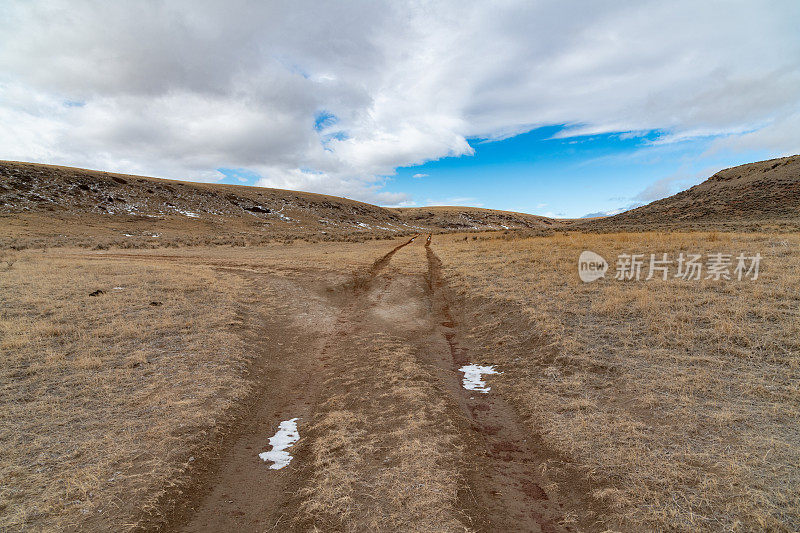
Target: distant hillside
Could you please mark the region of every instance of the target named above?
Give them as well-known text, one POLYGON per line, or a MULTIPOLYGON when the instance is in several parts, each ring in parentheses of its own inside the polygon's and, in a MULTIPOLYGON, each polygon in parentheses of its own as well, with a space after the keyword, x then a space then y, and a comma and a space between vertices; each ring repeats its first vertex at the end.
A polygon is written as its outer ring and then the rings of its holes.
POLYGON ((413 224, 453 231, 482 230, 499 230, 529 228, 539 228, 558 225, 558 221, 544 217, 522 213, 470 207, 443 206, 435 207, 413 208, 398 208, 392 210, 399 214, 403 220, 413 224))
POLYGON ((697 228, 748 229, 768 228, 792 230, 800 227, 800 155, 747 164, 723 170, 715 174, 704 182, 672 196, 614 216, 577 223, 574 227, 604 230, 635 230, 678 227, 697 228))
POLYGON ((327 239, 361 239, 430 232, 546 227, 553 222, 543 217, 473 208, 436 208, 392 209, 332 196, 276 189, 235 185, 194 183, 38 164, 0 161, 0 245, 160 246, 166 243, 185 244, 255 243, 278 239, 310 238, 327 239))

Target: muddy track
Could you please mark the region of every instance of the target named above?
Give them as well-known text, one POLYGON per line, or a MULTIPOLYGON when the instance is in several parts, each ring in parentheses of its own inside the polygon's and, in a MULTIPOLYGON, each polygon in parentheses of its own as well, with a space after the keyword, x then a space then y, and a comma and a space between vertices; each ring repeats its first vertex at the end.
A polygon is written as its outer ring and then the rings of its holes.
POLYGON ((401 249, 413 243, 419 235, 419 233, 405 242, 398 245, 387 253, 376 260, 364 271, 356 271, 353 276, 354 278, 353 287, 357 290, 362 290, 368 288, 370 284, 378 274, 382 270, 389 264, 393 256, 401 249))
MULTIPOLYGON (((418 234, 353 274, 353 283, 308 291, 308 281, 298 296, 318 301, 320 322, 288 326, 290 316, 274 316, 272 323, 263 322, 253 339, 262 338, 263 359, 259 363, 258 389, 235 430, 198 475, 192 490, 179 501, 165 530, 191 532, 228 531, 283 531, 299 529, 335 529, 364 530, 365 524, 331 526, 331 522, 298 522, 303 502, 300 494, 312 486, 316 476, 310 454, 319 435, 305 430, 342 391, 326 384, 359 368, 369 368, 380 347, 380 339, 389 339, 429 370, 437 401, 448 406, 445 414, 462 445, 449 452, 453 464, 462 465, 456 506, 451 515, 468 531, 572 531, 564 511, 574 503, 563 495, 547 492, 552 483, 543 467, 548 459, 513 408, 494 388, 487 394, 463 389, 461 366, 468 363, 484 364, 488 357, 471 349, 466 334, 468 328, 442 275, 442 266, 428 236, 424 246, 412 246, 418 234), (270 470, 258 457, 282 420, 299 417, 301 440, 294 449, 297 459, 281 470, 270 470), (390 265, 393 257, 405 247, 402 266, 390 265)), ((347 392, 359 399, 351 408, 357 413, 364 401, 375 405, 394 394, 385 388, 379 398, 371 387, 361 391, 358 387, 347 392)), ((382 456, 370 458, 372 471, 352 471, 353 476, 374 476, 388 458, 382 456)), ((374 508, 374 494, 367 492, 361 498, 374 508)), ((425 526, 420 530, 435 531, 445 529, 442 522, 438 527, 425 526)), ((247 272, 254 280, 258 284, 258 274, 247 272)), ((395 430, 391 426, 374 432, 395 430)))
POLYGON ((564 524, 564 504, 543 489, 551 482, 542 470, 544 459, 533 446, 529 433, 516 411, 494 390, 486 394, 464 389, 461 384, 462 374, 458 369, 469 363, 484 364, 480 354, 472 352, 464 343, 463 334, 451 311, 452 297, 441 273, 441 262, 432 249, 429 237, 426 243, 427 272, 426 276, 433 313, 449 349, 450 361, 445 363, 440 357, 433 360, 450 370, 453 377, 447 387, 469 425, 469 464, 473 466, 466 474, 477 517, 483 518, 483 522, 473 525, 487 531, 536 531, 551 532, 574 531, 564 524))
POLYGON ((414 242, 419 235, 419 233, 405 242, 397 246, 373 263, 368 272, 371 277, 374 277, 377 273, 388 265, 391 259, 398 251, 414 242))
MULTIPOLYGON (((305 481, 293 464, 278 471, 270 470, 258 457, 281 421, 296 417, 304 421, 310 420, 319 399, 323 377, 334 371, 327 363, 329 353, 351 327, 353 317, 364 305, 364 293, 398 250, 414 242, 415 236, 379 258, 364 270, 354 273, 355 285, 349 288, 318 289, 333 307, 319 310, 327 314, 338 308, 332 323, 326 327, 322 322, 299 327, 286 325, 292 321, 287 317, 273 317, 268 321, 256 322, 250 339, 258 344, 264 355, 254 363, 254 394, 239 407, 239 415, 234 426, 225 431, 225 438, 218 441, 210 457, 200 459, 186 492, 172 495, 177 500, 161 504, 167 509, 167 523, 144 524, 143 530, 194 532, 286 530, 296 512, 297 501, 293 497, 305 481)), ((242 274, 258 284, 264 276, 243 270, 242 274)))
MULTIPOLYGON (((266 478, 257 455, 280 421, 291 417, 307 415, 312 409, 316 383, 312 376, 321 369, 321 363, 315 358, 307 358, 306 354, 318 352, 324 341, 321 335, 309 335, 308 330, 288 323, 280 317, 254 311, 252 306, 259 306, 256 300, 242 314, 250 329, 246 337, 263 355, 254 360, 250 373, 253 384, 252 392, 242 404, 234 407, 230 425, 224 429, 221 438, 210 444, 191 470, 192 479, 179 491, 173 490, 162 506, 167 520, 143 524, 140 531, 264 531, 296 481, 278 471, 266 478)), ((262 275, 244 271, 240 273, 257 285, 265 283, 262 275)))

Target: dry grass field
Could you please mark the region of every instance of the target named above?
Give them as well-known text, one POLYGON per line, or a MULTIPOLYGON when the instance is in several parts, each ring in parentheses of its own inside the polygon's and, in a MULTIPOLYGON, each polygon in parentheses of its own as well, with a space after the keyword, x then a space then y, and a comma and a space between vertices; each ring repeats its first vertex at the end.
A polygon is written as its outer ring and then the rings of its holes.
POLYGON ((800 533, 800 153, 800 0, 764 2, 449 2, 297 2, 0 0, 0 533, 800 533))
POLYGON ((205 431, 215 425, 221 413, 244 393, 244 383, 237 377, 247 364, 248 352, 233 330, 239 322, 234 301, 242 286, 234 277, 221 277, 202 267, 188 269, 158 263, 99 261, 94 258, 53 256, 39 252, 5 255, 6 266, 0 276, 3 294, 0 347, 3 357, 0 397, 3 494, 2 528, 27 527, 44 530, 67 527, 91 517, 116 526, 133 499, 145 505, 189 458, 188 449, 205 431), (98 288, 104 293, 91 296, 98 288))
POLYGON ((242 530, 449 531, 477 530, 617 531, 792 531, 800 528, 800 390, 799 238, 793 234, 679 233, 644 232, 519 238, 515 233, 438 235, 427 249, 424 238, 354 243, 330 242, 128 250, 60 249, 5 251, 0 262, 1 323, 0 434, 0 528, 11 531, 116 530, 211 531, 234 527, 242 530), (680 253, 762 253, 759 279, 614 281, 614 260, 619 253, 680 253), (258 457, 279 421, 297 417, 300 436, 289 468, 272 472, 258 457), (459 368, 466 361, 498 367, 486 396, 463 390, 459 368), (577 257, 583 249, 595 251, 612 263, 607 279, 586 284, 577 279, 577 257))
POLYGON ((449 236, 438 239, 436 248, 445 266, 446 278, 462 299, 465 319, 472 324, 472 338, 484 348, 487 360, 506 371, 496 379, 498 389, 513 401, 547 445, 581 468, 594 485, 593 497, 606 503, 617 526, 624 530, 793 531, 800 529, 800 243, 798 235, 690 233, 639 233, 597 235, 575 234, 519 240, 466 240, 449 236), (619 253, 668 253, 674 258, 680 252, 762 253, 760 277, 754 281, 614 280, 614 261, 619 253), (584 284, 577 277, 577 258, 583 250, 594 250, 610 262, 609 279, 584 284))
POLYGON ((0 260, 0 350, 3 359, 0 396, 0 530, 49 530, 77 527, 120 531, 134 526, 140 515, 159 511, 153 507, 170 487, 179 483, 191 459, 222 428, 237 402, 241 402, 253 384, 248 372, 257 349, 248 339, 258 313, 303 314, 304 297, 294 297, 290 312, 285 310, 291 290, 281 281, 301 271, 331 276, 331 283, 347 281, 352 270, 369 263, 377 252, 365 245, 277 245, 259 250, 223 247, 154 253, 143 250, 118 255, 76 250, 5 252, 0 260))

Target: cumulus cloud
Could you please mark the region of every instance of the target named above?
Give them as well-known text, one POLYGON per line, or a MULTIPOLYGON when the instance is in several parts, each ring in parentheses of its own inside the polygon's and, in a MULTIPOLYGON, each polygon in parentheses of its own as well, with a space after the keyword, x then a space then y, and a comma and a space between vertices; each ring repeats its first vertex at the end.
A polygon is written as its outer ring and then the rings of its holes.
POLYGON ((800 125, 800 5, 792 0, 622 3, 609 1, 574 4, 556 1, 487 3, 441 2, 431 5, 414 2, 257 2, 239 1, 105 2, 85 0, 7 0, 0 29, 0 158, 49 162, 204 181, 221 180, 218 168, 241 168, 258 174, 261 185, 312 190, 390 204, 408 203, 408 195, 381 190, 396 168, 473 152, 467 138, 501 139, 544 125, 567 125, 559 136, 664 130, 663 142, 719 134, 718 149, 797 151, 797 132, 800 125))
POLYGON ((423 173, 418 173, 411 176, 414 178, 418 178, 416 179, 427 177, 429 176, 429 174, 423 173))
POLYGON ((377 180, 371 177, 367 178, 335 176, 322 172, 305 169, 287 169, 279 167, 257 166, 258 172, 262 177, 256 181, 255 185, 260 186, 292 190, 311 191, 338 196, 350 196, 366 202, 393 207, 407 206, 409 202, 408 196, 404 193, 394 193, 380 190, 384 180, 377 180))

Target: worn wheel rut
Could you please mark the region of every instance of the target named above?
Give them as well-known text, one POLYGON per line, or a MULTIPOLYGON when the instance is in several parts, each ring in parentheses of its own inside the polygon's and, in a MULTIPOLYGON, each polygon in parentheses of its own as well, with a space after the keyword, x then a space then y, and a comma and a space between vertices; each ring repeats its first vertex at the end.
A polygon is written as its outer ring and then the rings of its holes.
POLYGON ((465 389, 461 384, 463 374, 458 369, 469 363, 484 364, 483 354, 472 352, 465 343, 457 322, 451 314, 452 301, 441 273, 441 262, 432 249, 430 236, 425 245, 428 269, 426 275, 433 313, 442 336, 446 339, 450 357, 447 361, 440 357, 432 360, 451 371, 449 389, 467 421, 472 434, 469 463, 473 466, 468 475, 471 491, 480 514, 485 513, 485 523, 480 525, 488 531, 538 531, 549 532, 572 531, 570 527, 562 525, 564 517, 563 505, 546 492, 545 488, 550 482, 542 468, 541 453, 534 448, 529 432, 523 425, 517 412, 493 390, 486 394, 465 389))
MULTIPOLYGON (((318 305, 319 320, 297 326, 286 316, 273 316, 256 323, 251 340, 258 344, 264 356, 255 364, 256 382, 255 398, 250 401, 245 412, 215 455, 205 460, 206 466, 195 471, 198 481, 173 506, 168 524, 156 530, 195 532, 285 530, 296 514, 292 497, 303 484, 303 479, 296 476, 294 464, 280 470, 271 470, 258 456, 283 419, 300 418, 300 425, 311 419, 320 394, 323 377, 335 371, 328 363, 329 353, 351 327, 352 318, 363 305, 365 293, 396 252, 414 241, 415 236, 376 259, 366 270, 354 272, 354 287, 329 287, 325 294, 329 301, 318 305), (333 310, 335 318, 329 316, 333 310)), ((250 277, 258 284, 257 274, 245 273, 250 277)), ((316 295, 307 292, 304 297, 311 299, 316 295)))
MULTIPOLYGON (((459 368, 466 363, 484 363, 488 357, 471 349, 453 297, 442 275, 442 264, 432 248, 430 234, 423 245, 412 246, 418 235, 397 246, 352 276, 352 283, 304 293, 307 298, 318 298, 319 320, 288 326, 265 325, 258 337, 265 354, 263 375, 257 378, 261 391, 226 447, 221 449, 194 492, 185 496, 167 530, 190 532, 225 531, 347 530, 490 531, 571 531, 560 496, 547 492, 550 481, 543 466, 545 458, 513 407, 493 389, 487 394, 464 389, 459 368), (300 440, 292 449, 296 459, 281 470, 270 470, 258 457, 282 420, 299 417, 300 440)), ((285 316, 277 316, 274 321, 292 322, 285 316)))

